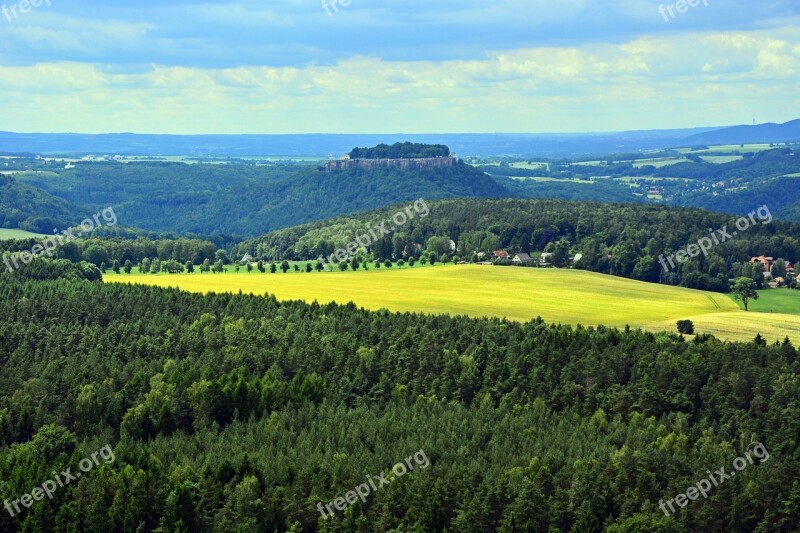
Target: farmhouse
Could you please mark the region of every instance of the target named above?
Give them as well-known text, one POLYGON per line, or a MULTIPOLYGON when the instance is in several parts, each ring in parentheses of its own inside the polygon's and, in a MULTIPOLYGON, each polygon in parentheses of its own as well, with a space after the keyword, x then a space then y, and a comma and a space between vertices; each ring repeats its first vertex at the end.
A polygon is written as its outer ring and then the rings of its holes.
POLYGON ((239 263, 243 265, 245 265, 254 262, 254 258, 249 254, 245 254, 242 258, 239 263))
POLYGON ((552 253, 542 253, 540 257, 539 264, 539 265, 544 267, 547 266, 552 266, 552 263, 551 263, 553 255, 552 253))
POLYGON ((509 259, 510 256, 508 252, 504 250, 497 250, 492 253, 492 258, 495 259, 509 259))
POLYGON ((768 273, 771 268, 774 261, 773 257, 767 257, 763 255, 758 257, 752 257, 749 263, 752 264, 760 263, 768 273))
POLYGON ((526 264, 530 263, 532 259, 531 258, 528 253, 519 253, 521 254, 516 254, 513 259, 512 262, 516 264, 526 264))

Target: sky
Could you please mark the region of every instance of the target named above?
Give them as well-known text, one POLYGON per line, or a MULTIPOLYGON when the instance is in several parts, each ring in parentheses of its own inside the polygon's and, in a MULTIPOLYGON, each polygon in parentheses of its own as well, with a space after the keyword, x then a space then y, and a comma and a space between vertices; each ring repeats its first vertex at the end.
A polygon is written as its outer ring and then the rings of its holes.
POLYGON ((2 131, 107 133, 112 132, 192 134, 211 133, 519 133, 612 131, 730 125, 757 122, 783 122, 800 117, 800 0, 684 0, 672 0, 276 0, 199 2, 192 0, 32 0, 0 0, 0 94, 2 131))

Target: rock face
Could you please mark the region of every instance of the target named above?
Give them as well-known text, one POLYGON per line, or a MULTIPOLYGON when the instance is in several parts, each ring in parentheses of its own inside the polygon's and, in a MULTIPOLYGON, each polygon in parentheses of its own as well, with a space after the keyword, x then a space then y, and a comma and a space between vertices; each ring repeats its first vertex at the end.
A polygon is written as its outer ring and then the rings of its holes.
POLYGON ((426 158, 406 159, 365 159, 359 158, 351 159, 329 160, 326 164, 326 171, 357 168, 370 169, 385 167, 403 169, 428 169, 448 167, 454 166, 457 159, 454 155, 447 157, 426 158))

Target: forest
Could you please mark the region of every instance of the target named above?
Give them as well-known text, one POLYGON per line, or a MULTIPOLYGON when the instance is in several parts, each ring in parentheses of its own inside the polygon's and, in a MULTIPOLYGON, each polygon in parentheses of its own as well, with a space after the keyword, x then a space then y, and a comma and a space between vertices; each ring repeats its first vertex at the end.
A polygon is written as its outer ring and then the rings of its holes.
POLYGON ((450 150, 448 146, 439 144, 424 144, 407 142, 399 143, 388 145, 383 143, 371 148, 355 148, 349 152, 350 158, 381 159, 423 158, 446 157, 450 155, 450 150))
POLYGON ((538 320, 523 324, 501 320, 363 311, 353 305, 281 303, 270 297, 222 294, 196 295, 174 290, 60 279, 35 281, 23 273, 2 273, 0 285, 0 500, 11 501, 107 445, 116 457, 15 516, 0 511, 0 531, 476 531, 675 532, 687 530, 790 533, 800 528, 800 361, 790 342, 727 344, 705 335, 689 343, 678 335, 550 325, 538 320), (751 466, 668 518, 658 505, 739 456, 758 441, 769 451, 769 460, 751 466), (423 449, 431 466, 409 474, 329 518, 321 517, 316 504, 329 501, 423 449))
MULTIPOLYGON (((707 256, 702 255, 666 272, 659 263, 659 255, 667 256, 709 234, 709 229, 733 228, 736 217, 694 209, 624 204, 505 199, 501 200, 449 200, 430 202, 430 216, 413 220, 392 234, 381 237, 369 250, 379 260, 426 256, 433 252, 440 260, 445 253, 449 260, 477 261, 476 252, 490 253, 502 248, 511 253, 556 253, 556 266, 569 266, 569 257, 579 253, 583 256, 577 268, 640 280, 721 292, 729 291, 728 280, 743 275, 753 278, 760 288, 765 281, 761 272, 747 264, 752 257, 766 255, 792 262, 800 260, 800 225, 784 222, 758 223, 736 237, 712 248, 707 256), (449 240, 456 244, 456 254, 450 251, 449 240)), ((243 243, 234 248, 234 255, 240 257, 246 253, 268 260, 285 259, 312 260, 344 246, 372 224, 389 219, 398 206, 360 215, 276 231, 243 243)))

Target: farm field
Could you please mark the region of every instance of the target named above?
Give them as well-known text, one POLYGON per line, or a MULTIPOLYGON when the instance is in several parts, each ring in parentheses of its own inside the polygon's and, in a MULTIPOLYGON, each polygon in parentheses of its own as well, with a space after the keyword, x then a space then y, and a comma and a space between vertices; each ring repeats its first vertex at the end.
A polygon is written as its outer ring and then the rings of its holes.
POLYGON ((175 287, 194 292, 238 292, 274 295, 277 299, 344 303, 352 301, 361 307, 404 312, 443 313, 476 317, 496 316, 518 321, 526 321, 540 316, 548 322, 590 325, 630 326, 657 331, 675 331, 675 322, 680 319, 693 319, 697 333, 707 332, 729 340, 751 340, 758 332, 771 341, 789 337, 800 342, 800 316, 788 314, 746 313, 728 296, 676 287, 645 283, 586 271, 463 265, 449 265, 423 268, 385 269, 354 272, 271 273, 179 274, 105 274, 106 282, 137 283, 166 287, 175 287))
POLYGON ((0 229, 0 240, 22 239, 37 238, 42 238, 46 236, 44 235, 29 232, 24 230, 16 229, 0 229))

